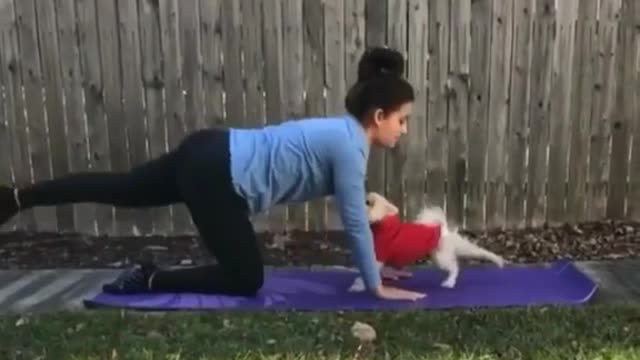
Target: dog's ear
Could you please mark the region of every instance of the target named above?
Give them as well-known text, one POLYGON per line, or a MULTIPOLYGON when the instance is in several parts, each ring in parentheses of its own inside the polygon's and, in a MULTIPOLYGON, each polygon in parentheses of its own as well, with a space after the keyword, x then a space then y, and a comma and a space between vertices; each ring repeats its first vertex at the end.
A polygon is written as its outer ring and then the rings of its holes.
POLYGON ((398 208, 390 202, 383 196, 379 194, 374 192, 367 193, 368 218, 370 223, 374 223, 380 220, 386 216, 392 214, 399 212, 398 208))

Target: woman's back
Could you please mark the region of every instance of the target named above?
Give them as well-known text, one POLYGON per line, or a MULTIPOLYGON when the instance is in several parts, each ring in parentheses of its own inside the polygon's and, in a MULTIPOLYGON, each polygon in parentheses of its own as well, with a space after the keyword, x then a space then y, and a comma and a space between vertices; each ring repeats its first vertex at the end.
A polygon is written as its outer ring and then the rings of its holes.
POLYGON ((261 212, 276 204, 288 202, 306 201, 319 196, 332 195, 334 190, 333 168, 334 162, 341 161, 351 162, 356 166, 351 175, 355 177, 364 176, 369 147, 364 131, 357 121, 350 114, 323 118, 308 118, 290 121, 257 129, 231 129, 230 142, 232 176, 236 189, 248 202, 252 213, 261 212))

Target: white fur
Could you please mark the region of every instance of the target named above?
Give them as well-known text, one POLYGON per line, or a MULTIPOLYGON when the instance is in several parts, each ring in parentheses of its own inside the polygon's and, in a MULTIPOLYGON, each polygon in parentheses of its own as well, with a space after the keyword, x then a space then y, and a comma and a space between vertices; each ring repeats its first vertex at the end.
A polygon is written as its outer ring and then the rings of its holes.
MULTIPOLYGON (((505 260, 500 256, 473 243, 460 233, 457 228, 449 225, 443 210, 436 206, 424 206, 414 220, 417 223, 431 224, 436 223, 442 225, 441 238, 437 247, 431 255, 431 258, 438 267, 448 273, 447 277, 440 285, 447 288, 455 287, 459 273, 458 258, 473 258, 491 261, 501 268, 505 265, 505 260)), ((368 217, 370 224, 378 221, 388 214, 398 213, 398 209, 380 194, 374 192, 367 194, 368 217)), ((364 283, 362 278, 358 276, 348 291, 364 291, 364 283)), ((385 273, 394 272, 382 263, 378 263, 379 269, 385 273)))

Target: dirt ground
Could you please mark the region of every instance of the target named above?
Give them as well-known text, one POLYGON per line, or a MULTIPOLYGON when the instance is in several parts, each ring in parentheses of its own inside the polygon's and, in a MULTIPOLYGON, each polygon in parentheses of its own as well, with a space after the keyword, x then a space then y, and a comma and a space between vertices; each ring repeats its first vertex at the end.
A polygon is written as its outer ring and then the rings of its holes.
MULTIPOLYGON (((81 268, 120 268, 138 260, 151 257, 157 262, 164 265, 180 265, 199 264, 212 261, 203 250, 196 237, 138 237, 134 238, 120 237, 116 238, 44 233, 9 232, 0 234, 0 269, 81 268)), ((576 226, 549 227, 512 231, 495 231, 477 234, 467 232, 473 241, 504 256, 512 262, 536 262, 564 258, 580 260, 613 259, 636 257, 640 254, 640 223, 601 222, 597 223, 583 223, 576 226)), ((349 251, 342 233, 294 233, 283 236, 264 233, 260 234, 266 265, 349 265, 349 251)))

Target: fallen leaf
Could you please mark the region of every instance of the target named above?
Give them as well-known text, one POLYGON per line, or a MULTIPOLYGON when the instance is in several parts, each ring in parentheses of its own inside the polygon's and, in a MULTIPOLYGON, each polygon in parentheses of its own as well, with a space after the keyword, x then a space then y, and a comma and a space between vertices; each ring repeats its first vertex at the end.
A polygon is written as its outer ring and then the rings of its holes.
POLYGON ((21 317, 16 321, 15 326, 18 327, 25 325, 28 323, 28 319, 24 317, 21 317))
POLYGON ((353 336, 362 342, 373 342, 376 338, 376 332, 374 328, 370 325, 362 322, 356 321, 351 328, 351 332, 353 336))

